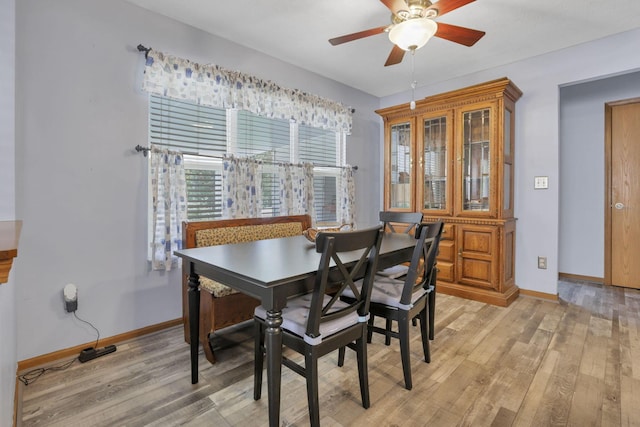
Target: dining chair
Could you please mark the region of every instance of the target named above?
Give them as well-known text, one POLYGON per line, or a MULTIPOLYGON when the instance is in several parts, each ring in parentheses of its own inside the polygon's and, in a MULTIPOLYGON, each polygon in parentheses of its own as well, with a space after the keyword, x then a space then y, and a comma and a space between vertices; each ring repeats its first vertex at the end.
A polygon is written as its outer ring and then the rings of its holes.
MULTIPOLYGON (((419 212, 407 212, 381 211, 379 214, 379 219, 382 223, 385 232, 398 233, 414 234, 416 227, 423 221, 423 214, 419 212)), ((408 266, 404 263, 384 269, 377 273, 378 274, 393 278, 398 278, 407 274, 408 266)))
MULTIPOLYGON (((415 234, 416 227, 423 221, 423 214, 419 212, 407 212, 385 211, 380 211, 379 215, 379 219, 382 223, 385 232, 396 233, 415 234)), ((408 262, 406 262, 386 268, 376 273, 380 275, 395 279, 400 278, 406 275, 408 271, 408 262)), ((390 331, 392 327, 392 321, 388 319, 385 327, 390 331)), ((385 344, 390 346, 390 334, 385 337, 385 344)), ((413 324, 415 327, 416 323, 414 318, 413 324)))
MULTIPOLYGON (((304 356, 304 366, 283 356, 282 364, 306 378, 310 422, 312 426, 319 426, 318 358, 332 351, 346 346, 356 351, 362 402, 364 408, 370 407, 367 361, 367 324, 372 284, 377 266, 379 251, 383 235, 382 226, 359 230, 343 232, 321 232, 316 235, 315 249, 321 256, 312 292, 289 300, 282 312, 283 345, 304 356), (343 302, 340 297, 348 289, 353 297, 350 302, 343 302), (360 257, 355 261, 346 261, 353 258, 354 250, 360 257), (330 287, 332 295, 326 293, 330 287), (334 262, 335 267, 329 265, 334 262)), ((261 395, 263 367, 265 351, 264 338, 266 326, 266 309, 260 305, 254 312, 255 336, 254 400, 260 399, 261 395)))
MULTIPOLYGON (((412 387, 409 338, 410 323, 413 318, 419 317, 420 323, 423 351, 426 364, 430 362, 430 354, 428 330, 429 318, 428 313, 430 309, 429 298, 434 289, 436 256, 443 227, 442 220, 431 224, 424 224, 418 227, 416 234, 417 240, 407 275, 401 280, 379 275, 375 276, 373 286, 370 307, 370 316, 368 324, 368 341, 371 342, 371 336, 373 332, 385 334, 385 343, 391 337, 399 339, 405 386, 410 391, 412 387), (394 320, 397 324, 397 332, 387 328, 381 328, 374 325, 375 315, 384 318, 388 322, 394 320)), ((339 352, 338 366, 342 366, 344 359, 344 351, 342 347, 339 352)), ((353 296, 346 290, 342 298, 348 302, 353 296)))

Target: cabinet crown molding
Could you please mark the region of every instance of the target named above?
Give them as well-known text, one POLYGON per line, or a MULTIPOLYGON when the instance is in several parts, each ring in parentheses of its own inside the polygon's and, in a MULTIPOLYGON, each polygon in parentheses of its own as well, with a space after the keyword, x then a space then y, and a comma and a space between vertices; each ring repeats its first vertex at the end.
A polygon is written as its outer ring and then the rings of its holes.
POLYGON ((434 111, 439 111, 459 107, 473 103, 493 100, 506 97, 515 103, 522 95, 522 91, 509 79, 505 77, 495 80, 478 84, 455 90, 430 96, 417 101, 415 109, 411 110, 408 103, 392 106, 374 111, 381 116, 386 121, 406 117, 411 117, 434 111))

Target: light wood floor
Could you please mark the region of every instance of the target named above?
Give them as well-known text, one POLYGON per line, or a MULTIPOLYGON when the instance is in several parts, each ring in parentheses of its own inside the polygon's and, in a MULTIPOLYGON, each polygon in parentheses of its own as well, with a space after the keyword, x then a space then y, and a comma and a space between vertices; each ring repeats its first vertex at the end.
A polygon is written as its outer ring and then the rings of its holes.
MULTIPOLYGON (((320 388, 321 422, 323 426, 619 426, 640 425, 640 291, 561 281, 559 303, 520 296, 508 309, 438 294, 435 340, 432 344, 432 362, 428 365, 421 360, 418 329, 414 330, 412 343, 413 391, 404 390, 398 345, 395 340, 387 348, 378 334, 369 348, 369 369, 372 406, 366 411, 361 405, 354 353, 348 350, 344 368, 336 367, 337 352, 322 358, 320 388)), ((20 385, 22 426, 265 426, 267 418, 266 383, 262 401, 252 399, 252 341, 245 339, 240 345, 216 352, 219 363, 210 366, 201 353, 199 385, 190 384, 188 347, 183 340, 181 328, 177 327, 119 344, 117 352, 83 364, 77 362, 63 372, 49 372, 28 386, 20 385)), ((304 379, 283 367, 281 425, 286 426, 308 426, 306 394, 304 379)), ((230 336, 241 341, 248 330, 240 330, 230 336)))

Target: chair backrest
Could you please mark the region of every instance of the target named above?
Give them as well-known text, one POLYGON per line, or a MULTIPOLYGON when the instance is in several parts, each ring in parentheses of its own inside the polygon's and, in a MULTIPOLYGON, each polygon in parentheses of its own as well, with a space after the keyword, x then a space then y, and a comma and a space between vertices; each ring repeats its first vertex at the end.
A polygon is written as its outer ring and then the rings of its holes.
POLYGON ((410 305, 413 293, 419 290, 428 289, 435 277, 434 273, 435 271, 436 259, 440 240, 444 224, 441 220, 436 222, 419 226, 416 232, 417 242, 412 257, 408 272, 405 278, 405 284, 400 301, 402 305, 410 305))
POLYGON ((382 226, 365 229, 345 232, 319 232, 316 238, 316 251, 322 254, 313 290, 309 315, 307 323, 306 335, 312 338, 318 338, 321 323, 357 313, 361 321, 365 322, 368 314, 373 280, 376 271, 381 242, 384 234, 382 226), (344 302, 339 299, 346 288, 351 289, 356 298, 350 303, 344 302), (324 299, 329 286, 338 288, 328 302, 324 299), (364 269, 364 278, 360 287, 355 282, 361 277, 364 269), (331 261, 335 263, 336 268, 332 268, 331 261), (357 259, 353 259, 355 254, 357 259))
POLYGON ((379 214, 379 219, 382 223, 385 231, 397 233, 414 233, 415 227, 423 221, 423 214, 419 212, 405 212, 381 211, 379 214), (395 226, 400 226, 405 228, 397 230, 395 226))

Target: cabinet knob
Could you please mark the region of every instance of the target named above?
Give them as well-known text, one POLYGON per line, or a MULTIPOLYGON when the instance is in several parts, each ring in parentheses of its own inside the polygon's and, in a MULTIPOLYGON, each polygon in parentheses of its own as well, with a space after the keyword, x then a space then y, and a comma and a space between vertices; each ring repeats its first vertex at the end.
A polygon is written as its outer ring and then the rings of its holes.
POLYGON ((622 203, 618 202, 619 203, 615 203, 614 207, 616 208, 614 209, 621 210, 625 208, 625 205, 622 203))

